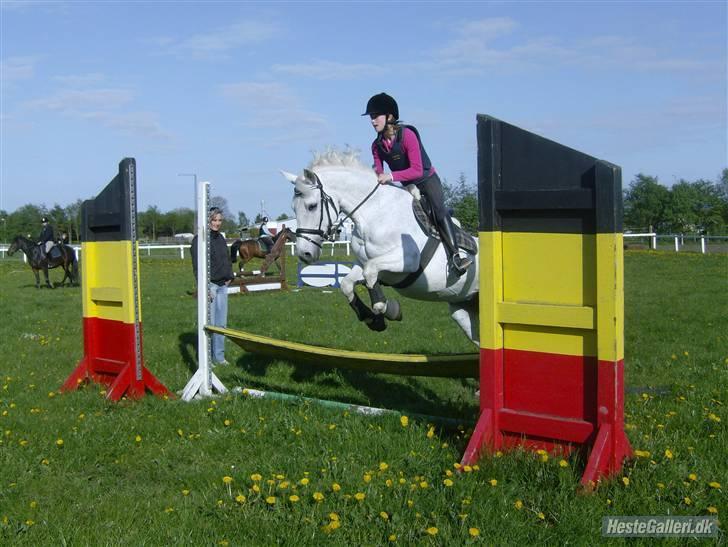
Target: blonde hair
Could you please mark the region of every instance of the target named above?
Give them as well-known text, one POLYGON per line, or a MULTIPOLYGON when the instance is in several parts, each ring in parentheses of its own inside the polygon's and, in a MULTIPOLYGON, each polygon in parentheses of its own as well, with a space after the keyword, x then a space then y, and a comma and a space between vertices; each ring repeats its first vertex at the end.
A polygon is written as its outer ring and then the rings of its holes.
POLYGON ((221 209, 217 207, 211 207, 208 212, 208 222, 210 222, 214 220, 215 216, 219 214, 221 216, 221 220, 224 216, 223 213, 221 209))
POLYGON ((400 124, 394 123, 398 120, 395 120, 393 115, 389 114, 387 117, 387 123, 383 132, 383 137, 387 139, 393 139, 396 134, 400 128, 400 124), (391 116, 393 122, 391 124, 389 120, 391 116))

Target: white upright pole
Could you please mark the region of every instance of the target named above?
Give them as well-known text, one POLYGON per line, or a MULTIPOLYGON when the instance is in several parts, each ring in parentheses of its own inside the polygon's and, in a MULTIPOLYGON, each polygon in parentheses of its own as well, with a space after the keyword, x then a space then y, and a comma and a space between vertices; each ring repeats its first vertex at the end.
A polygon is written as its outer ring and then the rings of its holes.
POLYGON ((206 397, 212 395, 213 389, 222 394, 228 391, 212 371, 211 364, 211 350, 210 335, 204 328, 210 323, 209 274, 209 230, 207 224, 209 197, 209 182, 201 181, 197 185, 196 191, 197 265, 197 309, 198 347, 198 369, 184 389, 182 399, 189 402, 198 394, 206 397))
POLYGON ((701 245, 701 253, 704 254, 706 253, 706 246, 705 237, 703 236, 702 235, 700 239, 701 245))

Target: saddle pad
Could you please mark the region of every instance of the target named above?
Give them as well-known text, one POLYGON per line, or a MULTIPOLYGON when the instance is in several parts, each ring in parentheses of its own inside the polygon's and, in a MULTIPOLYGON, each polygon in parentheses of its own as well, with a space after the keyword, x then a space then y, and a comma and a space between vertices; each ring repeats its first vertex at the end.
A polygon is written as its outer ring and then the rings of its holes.
MULTIPOLYGON (((413 212, 417 221, 424 233, 430 237, 440 240, 441 239, 438 231, 430 216, 423 206, 423 202, 425 202, 427 198, 423 195, 420 200, 413 199, 413 212)), ((473 255, 477 255, 477 247, 474 238, 469 234, 453 223, 455 234, 456 243, 459 248, 473 255)), ((429 210, 429 203, 427 208, 429 210)))

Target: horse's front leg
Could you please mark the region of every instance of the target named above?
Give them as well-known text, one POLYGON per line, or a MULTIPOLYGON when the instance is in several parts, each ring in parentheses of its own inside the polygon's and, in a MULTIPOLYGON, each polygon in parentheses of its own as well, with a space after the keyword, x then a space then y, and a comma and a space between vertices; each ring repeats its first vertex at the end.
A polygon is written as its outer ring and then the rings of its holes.
POLYGON ((372 308, 376 314, 384 314, 388 319, 395 320, 401 320, 401 315, 399 303, 395 300, 386 300, 382 289, 378 282, 379 275, 381 271, 396 272, 404 272, 413 271, 417 268, 411 269, 406 269, 403 254, 400 250, 370 259, 365 265, 363 271, 363 277, 372 299, 372 308))
POLYGON ((40 281, 39 270, 35 268, 32 268, 32 270, 34 274, 36 282, 36 288, 39 289, 40 287, 40 281))
POLYGON ((43 269, 45 280, 47 287, 53 289, 54 287, 52 283, 50 282, 49 277, 49 272, 47 267, 43 268, 43 269))
POLYGON ((382 315, 376 314, 362 302, 355 291, 355 286, 363 281, 362 269, 360 265, 355 265, 347 276, 341 280, 340 284, 341 290, 359 320, 364 322, 371 330, 382 331, 386 328, 386 324, 382 315))

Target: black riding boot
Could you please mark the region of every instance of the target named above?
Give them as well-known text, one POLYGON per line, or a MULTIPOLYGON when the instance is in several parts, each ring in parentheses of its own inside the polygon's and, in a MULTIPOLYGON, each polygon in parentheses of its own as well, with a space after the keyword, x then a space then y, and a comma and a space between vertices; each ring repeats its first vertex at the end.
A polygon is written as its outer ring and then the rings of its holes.
POLYGON ((473 261, 469 255, 462 259, 459 253, 455 240, 455 229, 453 225, 452 220, 449 216, 446 216, 438 227, 441 238, 446 250, 451 266, 458 276, 462 276, 473 261))

